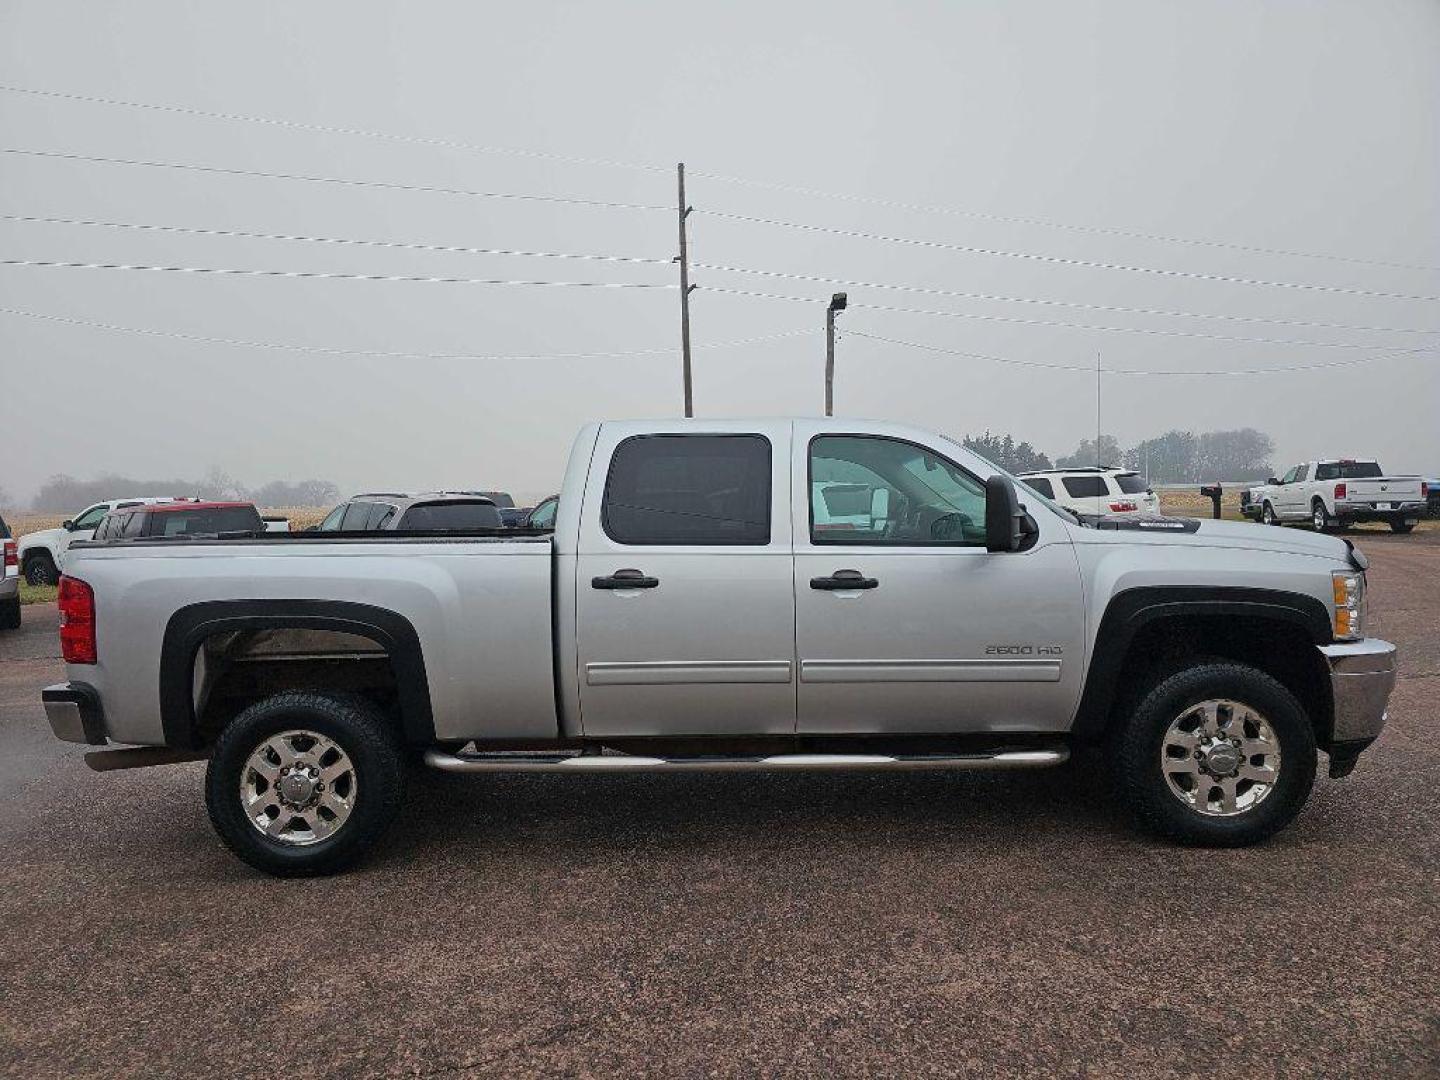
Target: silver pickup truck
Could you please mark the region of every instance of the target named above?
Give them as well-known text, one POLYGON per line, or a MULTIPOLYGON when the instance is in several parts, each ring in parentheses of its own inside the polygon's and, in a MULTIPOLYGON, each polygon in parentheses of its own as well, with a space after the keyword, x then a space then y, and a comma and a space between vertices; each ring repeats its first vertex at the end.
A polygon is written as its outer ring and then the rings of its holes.
POLYGON ((427 766, 457 773, 1026 768, 1061 764, 1075 747, 1099 747, 1141 824, 1181 842, 1229 846, 1258 842, 1294 819, 1312 788, 1319 748, 1342 777, 1380 732, 1394 679, 1395 647, 1365 636, 1365 557, 1341 538, 1182 518, 1082 521, 950 439, 888 423, 829 420, 605 422, 582 430, 571 454, 552 535, 295 534, 74 544, 60 593, 67 681, 42 693, 54 733, 73 742, 130 744, 86 755, 96 770, 207 758, 207 809, 223 842, 250 864, 277 875, 333 872, 360 857, 399 809, 408 768, 427 766), (846 513, 831 513, 824 496, 842 485, 846 513))

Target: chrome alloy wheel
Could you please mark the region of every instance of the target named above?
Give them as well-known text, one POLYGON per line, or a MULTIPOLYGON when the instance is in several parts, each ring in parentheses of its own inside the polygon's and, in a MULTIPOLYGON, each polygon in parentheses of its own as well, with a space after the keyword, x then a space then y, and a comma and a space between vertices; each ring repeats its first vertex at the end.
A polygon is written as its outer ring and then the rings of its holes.
POLYGON ((343 826, 353 810, 358 787, 354 764, 336 742, 315 732, 292 729, 267 738, 251 752, 242 771, 239 795, 244 812, 256 829, 268 837, 288 846, 305 846, 331 837, 343 826))
POLYGON ((1280 744, 1273 729, 1261 714, 1243 703, 1216 698, 1189 707, 1169 725, 1162 742, 1161 766, 1168 788, 1175 797, 1202 815, 1217 817, 1233 817, 1254 809, 1271 793, 1278 779, 1281 766, 1280 744))

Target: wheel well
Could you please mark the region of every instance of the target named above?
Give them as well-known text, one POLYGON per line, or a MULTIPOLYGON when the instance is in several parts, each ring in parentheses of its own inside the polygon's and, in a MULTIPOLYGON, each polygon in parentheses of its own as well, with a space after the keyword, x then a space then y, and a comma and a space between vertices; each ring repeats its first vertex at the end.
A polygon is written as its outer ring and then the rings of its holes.
POLYGON ((394 611, 338 600, 205 601, 178 610, 167 623, 161 653, 159 694, 162 729, 168 746, 191 749, 205 747, 239 710, 254 701, 283 690, 329 690, 364 694, 393 718, 407 743, 429 746, 435 738, 427 674, 418 636, 410 622, 394 611))
POLYGON ((204 745, 212 744, 226 725, 248 705, 283 691, 335 691, 361 695, 373 703, 398 726, 403 722, 396 671, 390 655, 378 642, 361 634, 327 629, 271 628, 256 630, 221 630, 202 639, 197 653, 190 687, 194 708, 196 738, 204 745))
POLYGON ((1107 732, 1126 717, 1142 697, 1160 679, 1193 658, 1219 657, 1257 668, 1275 678, 1294 695, 1311 720, 1319 746, 1329 746, 1333 720, 1333 704, 1328 670, 1310 635, 1301 625, 1267 617, 1223 615, 1182 615, 1153 621, 1141 627, 1131 639, 1119 667, 1115 694, 1103 724, 1107 732))
POLYGON ((22 563, 27 563, 33 560, 42 558, 50 562, 52 566, 56 564, 53 553, 47 548, 39 547, 27 551, 22 559, 22 563))

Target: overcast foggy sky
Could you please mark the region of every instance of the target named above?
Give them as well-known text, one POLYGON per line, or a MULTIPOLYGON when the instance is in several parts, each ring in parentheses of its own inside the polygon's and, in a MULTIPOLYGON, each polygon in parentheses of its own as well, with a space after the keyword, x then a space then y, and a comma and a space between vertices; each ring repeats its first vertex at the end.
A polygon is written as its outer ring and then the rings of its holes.
MULTIPOLYGON (((692 170, 865 197, 1372 260, 1440 266, 1440 3, 1375 2, 810 4, 97 4, 0 2, 0 83, 662 167, 658 172, 567 164, 0 93, 0 145, 447 187, 674 205, 674 161, 692 170)), ((591 418, 679 414, 678 297, 674 290, 592 290, 252 278, 0 267, 0 306, 139 328, 321 347, 510 355, 673 349, 623 358, 487 361, 309 354, 165 340, 0 315, 0 486, 21 502, 51 473, 197 477, 217 465, 248 484, 318 475, 346 488, 503 487, 534 496, 556 489, 575 428, 591 418)), ((1194 272, 1440 296, 1440 273, 1150 241, 811 197, 693 176, 692 260, 785 272, 1072 302, 1408 329, 1440 327, 1440 304, 1076 268, 729 222, 702 213, 717 210, 952 243, 1194 272)), ((676 249, 675 214, 419 194, 0 155, 0 213, 486 247, 670 258, 676 249)), ((1105 378, 1103 428, 1127 445, 1170 428, 1261 427, 1277 439, 1277 468, 1309 455, 1377 455, 1390 471, 1440 472, 1440 351, 1333 371, 1253 377, 1105 378)), ((1095 377, 927 353, 849 336, 839 343, 836 413, 894 419, 948 432, 1009 431, 1055 456, 1095 433, 1095 377)), ((820 413, 824 306, 834 286, 696 270, 693 312, 698 415, 820 413), (705 294, 707 284, 815 298, 811 305, 705 294), (704 344, 804 329, 812 335, 725 349, 704 344)), ((670 267, 389 250, 0 222, 0 258, 555 280, 674 282, 670 267)), ((841 328, 1040 363, 1133 368, 1267 368, 1360 359, 1364 351, 1081 330, 851 309, 841 328)), ((1440 344, 1440 336, 1147 316, 848 288, 852 300, 993 316, 1404 348, 1440 344)))

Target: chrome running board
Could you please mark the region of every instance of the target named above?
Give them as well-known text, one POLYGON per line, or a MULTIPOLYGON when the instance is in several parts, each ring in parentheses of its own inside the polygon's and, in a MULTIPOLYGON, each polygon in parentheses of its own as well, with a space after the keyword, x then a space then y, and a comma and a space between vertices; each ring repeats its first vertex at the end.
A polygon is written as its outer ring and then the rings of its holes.
POLYGON ((426 763, 439 770, 457 773, 594 773, 823 771, 928 770, 998 770, 1036 768, 1063 764, 1070 755, 1066 747, 1048 749, 1003 751, 991 753, 902 755, 793 753, 758 757, 731 756, 662 758, 615 753, 572 752, 554 753, 494 752, 452 754, 431 748, 424 753, 426 763))

